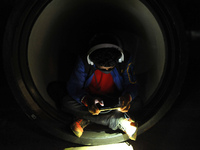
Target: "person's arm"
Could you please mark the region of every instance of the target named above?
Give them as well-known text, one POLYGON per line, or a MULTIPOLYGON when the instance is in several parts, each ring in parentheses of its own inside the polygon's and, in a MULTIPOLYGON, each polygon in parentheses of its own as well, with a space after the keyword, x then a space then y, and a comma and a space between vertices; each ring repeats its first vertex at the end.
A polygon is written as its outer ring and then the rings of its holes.
POLYGON ((79 57, 76 65, 73 71, 67 84, 67 90, 69 95, 74 99, 81 104, 86 105, 84 106, 88 107, 88 111, 93 115, 97 115, 100 113, 99 108, 95 105, 98 104, 98 103, 103 106, 103 104, 102 100, 96 97, 93 97, 87 93, 85 88, 84 85, 86 81, 86 79, 88 75, 86 71, 85 72, 85 67, 84 63, 80 57, 79 57))
POLYGON ((87 75, 87 73, 85 71, 85 67, 83 62, 81 58, 79 57, 78 56, 77 62, 75 68, 74 68, 69 80, 67 84, 67 90, 69 95, 74 99, 80 103, 81 103, 81 99, 86 95, 87 95, 87 92, 85 90, 84 85, 87 75))
POLYGON ((137 80, 135 74, 135 70, 134 66, 132 62, 132 61, 131 57, 126 67, 126 69, 123 74, 123 90, 124 88, 122 95, 119 99, 119 100, 121 107, 121 111, 124 112, 128 112, 128 111, 130 107, 130 103, 138 94, 138 85, 137 80))

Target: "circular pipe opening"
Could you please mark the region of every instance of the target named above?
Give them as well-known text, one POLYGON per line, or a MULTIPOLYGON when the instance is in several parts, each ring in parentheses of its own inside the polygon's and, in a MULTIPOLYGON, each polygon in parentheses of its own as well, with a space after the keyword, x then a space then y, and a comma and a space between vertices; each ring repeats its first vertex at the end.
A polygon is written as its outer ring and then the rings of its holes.
POLYGON ((165 3, 154 0, 150 2, 134 0, 127 1, 117 0, 105 1, 107 0, 85 0, 84 2, 78 1, 64 0, 45 0, 39 1, 32 3, 24 2, 17 14, 14 11, 10 18, 12 24, 8 24, 7 30, 5 35, 4 54, 4 61, 9 83, 16 98, 28 116, 32 119, 37 121, 39 125, 52 134, 58 137, 71 142, 88 145, 98 145, 102 143, 107 144, 115 142, 120 142, 128 139, 127 135, 120 133, 110 133, 106 128, 104 132, 100 132, 95 129, 86 131, 83 136, 79 139, 69 132, 66 128, 72 116, 61 113, 56 104, 59 103, 60 89, 62 98, 64 86, 67 81, 74 66, 75 60, 78 54, 87 52, 87 48, 88 42, 93 35, 100 32, 111 32, 116 34, 122 41, 123 45, 123 49, 133 53, 135 57, 136 74, 140 85, 140 90, 139 99, 143 104, 139 111, 137 118, 140 124, 139 129, 140 134, 155 124, 167 111, 173 103, 180 90, 184 75, 186 63, 185 58, 185 53, 181 47, 180 32, 173 22, 178 22, 171 16, 171 12, 165 3), (56 93, 59 96, 52 98, 51 94, 48 90, 49 86, 55 82, 60 83, 56 93))
POLYGON ((50 3, 42 12, 35 22, 31 31, 28 46, 28 63, 32 79, 39 92, 45 101, 55 108, 56 108, 55 102, 49 97, 49 95, 46 90, 50 82, 61 80, 62 81, 67 81, 72 69, 73 69, 76 57, 81 51, 87 51, 87 45, 90 39, 95 33, 104 32, 112 32, 119 36, 124 46, 123 49, 135 54, 135 59, 136 73, 138 77, 141 77, 142 91, 142 95, 144 98, 144 103, 147 103, 152 94, 156 91, 163 75, 166 60, 165 56, 166 52, 164 38, 160 26, 154 16, 144 4, 139 1, 134 0, 130 2, 114 1, 92 1, 88 0, 83 2, 73 2, 69 1, 55 0, 50 3), (141 38, 138 41, 135 37, 141 38))

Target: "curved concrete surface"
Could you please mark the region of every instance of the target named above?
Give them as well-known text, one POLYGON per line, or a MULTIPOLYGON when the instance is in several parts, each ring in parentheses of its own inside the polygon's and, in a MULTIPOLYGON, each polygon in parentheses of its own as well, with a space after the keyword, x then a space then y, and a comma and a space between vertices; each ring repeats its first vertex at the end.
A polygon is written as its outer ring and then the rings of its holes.
MULTIPOLYGON (((156 125, 151 129, 139 136, 136 142, 132 143, 135 150, 155 150, 184 149, 190 149, 195 150, 200 148, 198 135, 200 131, 199 124, 199 106, 200 108, 199 99, 199 84, 200 84, 198 79, 200 75, 199 66, 199 55, 196 55, 199 49, 199 41, 190 43, 190 60, 188 74, 180 96, 179 96, 178 100, 174 106, 166 116, 156 125)), ((62 150, 67 147, 80 146, 75 144, 66 142, 51 136, 39 128, 31 121, 27 118, 18 106, 14 98, 11 93, 4 76, 1 73, 1 86, 3 87, 1 91, 1 95, 4 95, 5 99, 2 99, 0 107, 1 117, 0 122, 0 145, 1 149, 23 149, 36 150, 34 149, 62 150)), ((199 16, 197 13, 199 11, 198 7, 194 7, 194 3, 183 1, 181 6, 186 22, 187 28, 195 27, 195 29, 199 29, 199 23, 195 22, 199 16), (190 13, 185 11, 186 8, 189 9, 190 13), (191 20, 192 17, 195 20, 191 20)), ((6 15, 8 18, 8 13, 11 8, 12 4, 8 6, 4 6, 3 11, 5 8, 6 15)), ((2 20, 1 29, 1 35, 4 31, 5 20, 2 20)), ((12 1, 6 1, 7 3, 12 1)))
POLYGON ((145 105, 140 111, 138 118, 141 123, 139 130, 139 134, 144 132, 155 124, 161 119, 171 106, 179 93, 183 80, 185 72, 185 51, 181 49, 181 38, 179 28, 176 28, 179 23, 174 24, 177 20, 168 11, 167 6, 159 4, 155 1, 152 9, 148 4, 148 8, 140 1, 135 0, 127 1, 91 1, 89 0, 82 2, 54 0, 55 1, 44 0, 37 3, 29 3, 25 0, 22 7, 11 15, 7 29, 4 46, 4 61, 9 84, 14 95, 26 114, 48 132, 56 136, 65 140, 81 144, 101 144, 102 140, 106 143, 126 140, 128 138, 124 134, 114 133, 99 132, 95 130, 95 139, 91 139, 91 135, 94 131, 87 131, 83 138, 78 139, 65 128, 70 122, 71 116, 67 116, 59 111, 56 106, 56 102, 48 95, 47 90, 48 85, 55 81, 61 81, 66 82, 73 67, 75 59, 78 53, 87 51, 87 44, 92 35, 97 32, 113 32, 119 36, 123 42, 123 49, 135 54, 135 62, 137 75, 141 84, 141 95, 145 105), (136 51, 135 35, 139 37, 140 41, 136 51), (164 14, 160 14, 162 5, 166 10, 164 14))
POLYGON ((60 80, 66 81, 67 80, 74 65, 74 61, 80 51, 87 51, 87 45, 93 34, 100 32, 113 32, 121 38, 124 47, 122 48, 135 54, 136 61, 135 63, 137 75, 143 75, 142 81, 146 81, 142 89, 143 91, 144 100, 147 101, 157 87, 162 77, 165 63, 165 54, 166 54, 163 34, 157 21, 148 8, 141 2, 136 0, 128 1, 112 0, 108 2, 107 0, 97 1, 87 0, 83 2, 57 0, 54 0, 44 9, 36 21, 30 35, 28 47, 28 58, 29 68, 34 82, 37 88, 45 100, 53 106, 55 107, 54 103, 47 93, 46 89, 49 83, 53 81, 60 80), (137 36, 141 39, 140 43, 135 44, 134 37, 137 36), (137 53, 135 52, 137 48, 137 53))

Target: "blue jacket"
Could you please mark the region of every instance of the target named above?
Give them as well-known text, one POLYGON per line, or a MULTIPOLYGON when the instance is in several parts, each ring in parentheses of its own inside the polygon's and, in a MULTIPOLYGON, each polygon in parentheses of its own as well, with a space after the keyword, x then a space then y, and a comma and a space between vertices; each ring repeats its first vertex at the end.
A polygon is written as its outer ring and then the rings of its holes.
MULTIPOLYGON (((88 87, 92 80, 94 73, 94 71, 88 78, 88 71, 86 71, 85 63, 83 62, 84 60, 80 57, 79 56, 75 67, 73 71, 67 84, 67 90, 69 95, 74 99, 80 103, 81 103, 81 99, 86 95, 88 94, 86 91, 87 86, 88 87)), ((137 95, 138 94, 137 89, 137 83, 134 70, 134 66, 130 58, 127 62, 125 66, 125 70, 121 70, 122 72, 123 73, 119 73, 117 68, 116 67, 112 70, 111 74, 114 82, 119 91, 122 92, 122 95, 127 93, 131 95, 132 99, 134 99, 137 95)), ((91 67, 94 67, 95 69, 95 65, 91 67)))

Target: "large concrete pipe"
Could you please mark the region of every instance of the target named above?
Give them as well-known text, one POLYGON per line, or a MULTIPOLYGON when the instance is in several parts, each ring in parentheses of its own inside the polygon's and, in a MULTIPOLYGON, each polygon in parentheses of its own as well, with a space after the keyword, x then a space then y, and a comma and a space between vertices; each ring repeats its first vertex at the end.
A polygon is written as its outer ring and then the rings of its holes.
POLYGON ((21 0, 21 3, 13 11, 8 21, 4 42, 4 60, 5 70, 8 80, 10 86, 16 99, 26 114, 48 132, 60 138, 71 142, 88 145, 106 144, 124 141, 128 139, 126 135, 120 132, 114 133, 107 128, 99 130, 95 129, 86 130, 83 136, 80 138, 75 137, 67 128, 72 116, 62 113, 59 109, 57 104, 61 96, 58 92, 64 91, 63 86, 68 79, 74 64, 74 60, 79 53, 86 50, 87 44, 92 35, 98 32, 112 32, 119 36, 122 40, 124 47, 135 54, 135 60, 136 72, 141 87, 139 98, 143 105, 140 108, 136 117, 139 122, 139 135, 151 127, 163 117, 170 108, 180 91, 186 70, 187 55, 183 45, 182 36, 182 27, 175 13, 164 0, 153 0, 149 1, 143 0, 86 0, 82 1, 74 0, 37 0, 31 1, 21 0), (51 95, 52 91, 49 92, 49 87, 54 81, 58 83, 57 91, 58 97, 51 95), (135 36, 140 39, 136 49, 135 36))

